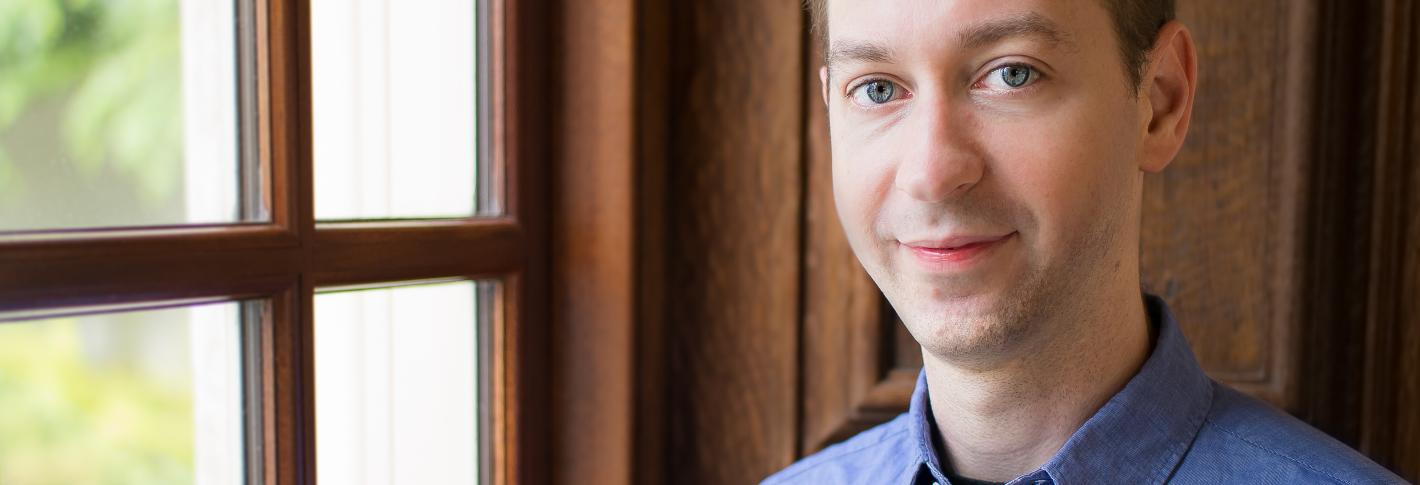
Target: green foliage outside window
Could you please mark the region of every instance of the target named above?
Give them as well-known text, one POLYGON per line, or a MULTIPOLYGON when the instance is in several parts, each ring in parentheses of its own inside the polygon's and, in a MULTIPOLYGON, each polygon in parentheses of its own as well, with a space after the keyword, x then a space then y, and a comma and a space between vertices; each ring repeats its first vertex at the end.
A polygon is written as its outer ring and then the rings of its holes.
POLYGON ((179 9, 176 0, 7 0, 0 3, 0 223, 58 203, 58 197, 39 192, 56 190, 54 178, 75 192, 69 198, 91 198, 95 217, 113 217, 98 210, 109 205, 129 212, 123 220, 153 220, 133 212, 170 213, 181 208, 183 114, 179 9))
MULTIPOLYGON (((72 203, 85 220, 99 224, 121 212, 126 220, 159 220, 181 210, 183 134, 179 7, 176 0, 0 0, 0 231, 42 221, 47 207, 72 203)), ((190 386, 155 377, 128 359, 98 361, 84 342, 84 328, 76 318, 32 323, 0 323, 0 485, 97 484, 175 484, 193 482, 193 412, 190 386)), ((148 351, 140 343, 103 342, 104 347, 127 346, 129 355, 148 351)))
MULTIPOLYGON (((113 485, 144 484, 159 485, 192 483, 194 478, 191 386, 144 371, 131 357, 146 350, 141 343, 120 336, 133 337, 137 315, 128 315, 128 320, 95 322, 118 326, 100 346, 109 349, 129 349, 104 359, 85 349, 81 323, 74 318, 25 323, 0 323, 0 424, 0 485, 113 485)), ((170 332, 182 325, 157 326, 170 332)))

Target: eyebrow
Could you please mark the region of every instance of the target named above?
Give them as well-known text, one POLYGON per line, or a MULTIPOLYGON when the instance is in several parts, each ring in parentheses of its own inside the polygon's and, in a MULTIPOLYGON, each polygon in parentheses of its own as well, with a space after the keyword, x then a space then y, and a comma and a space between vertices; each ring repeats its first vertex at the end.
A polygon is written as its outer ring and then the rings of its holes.
POLYGON ((1037 13, 1033 12, 987 21, 964 28, 959 35, 959 41, 964 48, 973 49, 997 43, 1010 38, 1021 37, 1035 37, 1046 42, 1052 47, 1074 44, 1073 40, 1051 20, 1037 13))
MULTIPOLYGON (((959 42, 964 49, 975 49, 1000 42, 1007 39, 1019 37, 1034 37, 1044 41, 1052 48, 1063 46, 1074 46, 1073 39, 1053 22, 1040 14, 1032 12, 987 21, 966 27, 958 35, 959 42)), ((894 63, 896 58, 891 50, 884 46, 868 42, 853 40, 834 41, 825 55, 824 61, 831 74, 837 64, 856 62, 867 63, 894 63)))
POLYGON ((825 64, 832 73, 835 65, 848 62, 879 63, 895 63, 895 57, 889 48, 868 42, 850 40, 834 42, 825 56, 825 64))

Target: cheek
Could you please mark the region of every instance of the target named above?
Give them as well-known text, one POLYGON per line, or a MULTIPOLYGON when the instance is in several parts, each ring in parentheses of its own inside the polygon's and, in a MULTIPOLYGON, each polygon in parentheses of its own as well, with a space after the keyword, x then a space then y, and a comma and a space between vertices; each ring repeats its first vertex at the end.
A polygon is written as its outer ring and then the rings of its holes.
POLYGON ((1033 120, 1029 126, 998 130, 990 136, 997 181, 1005 192, 1022 204, 1033 214, 1037 227, 1033 238, 1038 246, 1059 248, 1098 222, 1110 206, 1131 203, 1129 175, 1138 171, 1131 155, 1135 142, 1130 140, 1130 128, 1110 111, 1081 109, 1063 110, 1050 118, 1033 120), (1019 133, 1032 133, 1023 138, 1019 133))
POLYGON ((866 245, 874 244, 878 239, 875 228, 884 203, 892 185, 892 173, 889 155, 882 152, 866 140, 860 140, 835 131, 831 135, 833 192, 837 212, 847 234, 855 249, 862 255, 866 245))

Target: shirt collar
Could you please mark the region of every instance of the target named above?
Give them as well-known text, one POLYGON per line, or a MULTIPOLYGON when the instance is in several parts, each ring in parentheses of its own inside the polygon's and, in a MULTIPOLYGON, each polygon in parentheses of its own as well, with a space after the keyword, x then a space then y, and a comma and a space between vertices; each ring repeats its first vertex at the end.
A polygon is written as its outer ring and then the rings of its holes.
MULTIPOLYGON (((1162 483, 1178 465, 1200 428, 1212 401, 1212 384, 1197 362, 1167 305, 1157 297, 1145 294, 1146 307, 1157 335, 1153 351, 1140 370, 1127 384, 1073 434, 1056 454, 1040 469, 1057 483, 1091 483, 1106 475, 1116 483, 1162 483)), ((920 374, 909 405, 910 427, 920 455, 920 464, 925 465, 937 481, 946 484, 932 437, 934 430, 925 372, 920 374)), ((1026 475, 1033 480, 1042 475, 1038 472, 1026 475)))
POLYGON ((932 477, 941 484, 947 483, 938 457, 941 456, 935 446, 933 439, 933 434, 936 430, 930 407, 925 368, 920 373, 909 403, 909 425, 912 439, 916 442, 919 459, 913 466, 917 469, 925 465, 932 477))

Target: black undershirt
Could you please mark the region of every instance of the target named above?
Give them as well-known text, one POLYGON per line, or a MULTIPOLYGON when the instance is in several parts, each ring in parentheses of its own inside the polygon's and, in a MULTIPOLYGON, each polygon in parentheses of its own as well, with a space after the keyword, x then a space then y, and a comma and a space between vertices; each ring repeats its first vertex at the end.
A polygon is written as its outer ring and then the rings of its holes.
POLYGON ((978 480, 962 477, 949 473, 945 474, 952 485, 1004 485, 1004 482, 995 482, 978 480))

